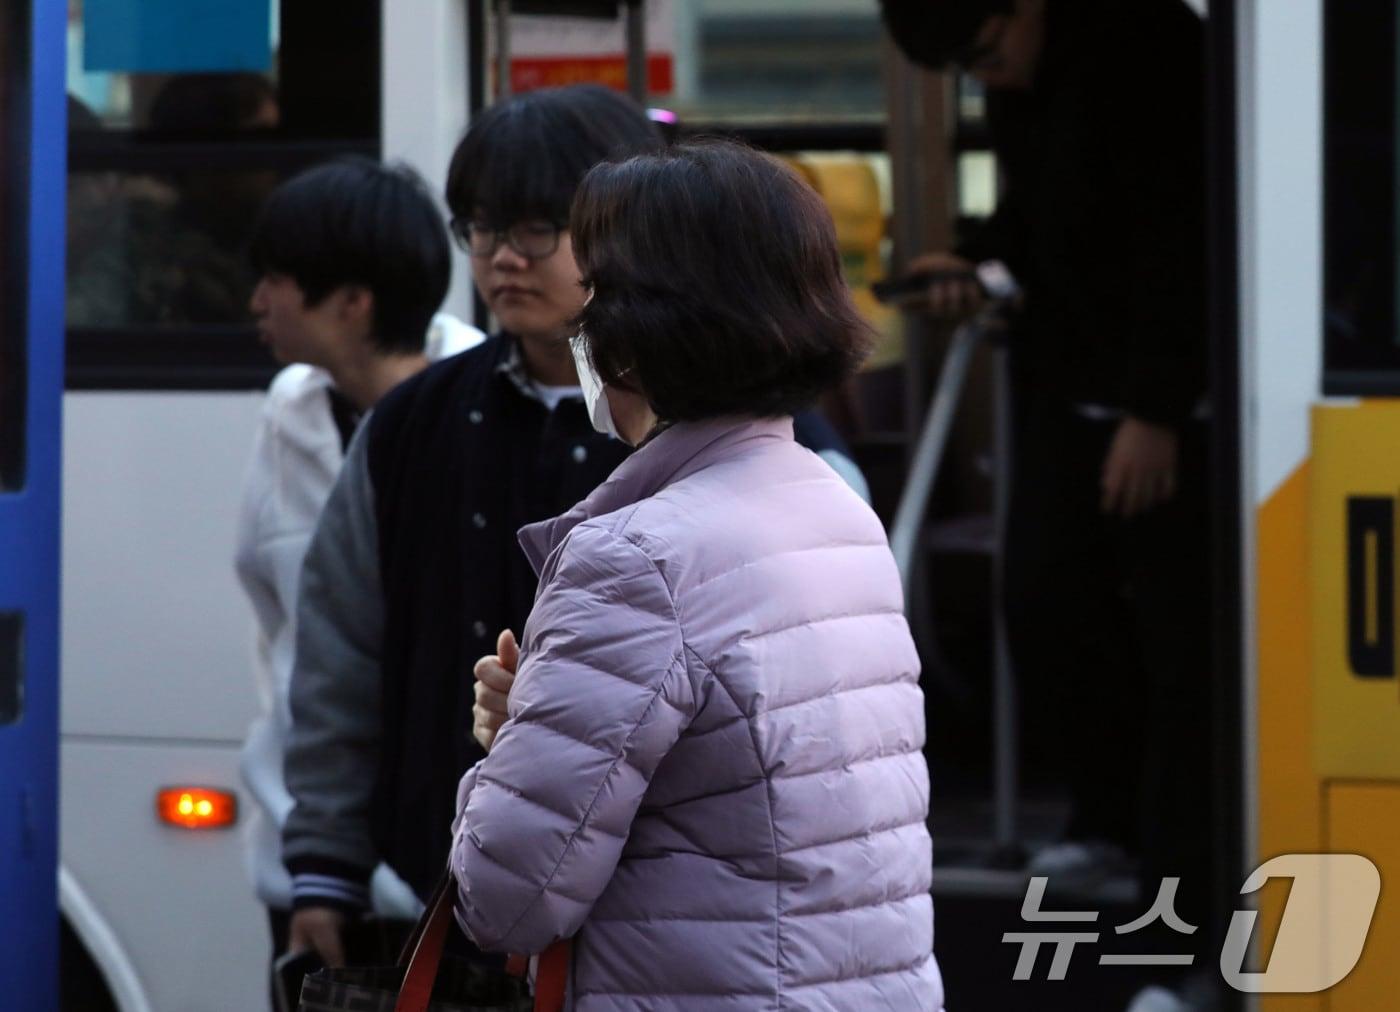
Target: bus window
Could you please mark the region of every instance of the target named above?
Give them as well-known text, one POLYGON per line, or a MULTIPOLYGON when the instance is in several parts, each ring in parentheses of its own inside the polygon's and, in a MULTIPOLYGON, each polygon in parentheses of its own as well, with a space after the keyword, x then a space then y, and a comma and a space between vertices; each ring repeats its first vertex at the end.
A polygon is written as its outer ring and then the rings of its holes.
POLYGON ((957 115, 961 125, 985 125, 986 115, 986 93, 980 82, 971 76, 959 74, 956 83, 957 115))
POLYGON ((247 230, 280 174, 271 168, 232 171, 144 172, 73 172, 69 179, 67 323, 72 328, 132 328, 177 325, 238 324, 247 318, 247 304, 254 280, 243 251, 247 230))
POLYGON ((874 0, 847 0, 817 5, 805 0, 775 0, 761 5, 739 0, 696 0, 675 3, 678 41, 675 106, 682 119, 733 123, 765 120, 839 122, 883 122, 885 98, 881 69, 882 31, 878 7, 874 0))
POLYGON ((25 256, 19 254, 27 242, 25 225, 28 203, 27 174, 24 167, 29 154, 27 113, 21 106, 29 70, 24 41, 28 33, 27 4, 6 4, 0 11, 0 146, 0 232, 7 240, 0 244, 0 491, 16 490, 23 485, 25 456, 26 376, 25 256))
POLYGON ((995 155, 987 150, 969 150, 960 153, 958 160, 958 213, 961 218, 978 219, 990 216, 996 208, 998 192, 997 168, 995 155))
POLYGON ((379 156, 379 2, 355 0, 337 5, 332 18, 321 5, 268 3, 266 65, 147 73, 149 64, 114 69, 111 58, 93 60, 89 26, 81 0, 70 5, 68 92, 69 125, 67 326, 69 387, 244 387, 264 384, 275 366, 255 339, 246 304, 254 281, 246 256, 247 235, 265 196, 283 179, 318 161, 348 153, 379 156))
POLYGON ((953 134, 953 150, 956 155, 956 180, 957 190, 955 230, 960 237, 964 235, 994 213, 1000 193, 999 170, 987 119, 987 96, 980 82, 968 75, 959 74, 953 84, 955 118, 953 134))
MULTIPOLYGON (((744 0, 645 0, 645 14, 648 57, 648 103, 673 109, 684 122, 726 123, 861 122, 879 123, 884 117, 884 90, 881 70, 882 34, 877 0, 830 0, 818 5, 805 0, 769 0, 761 5, 744 0)), ((623 34, 616 4, 601 3, 602 20, 559 15, 558 8, 584 6, 516 1, 511 19, 512 89, 518 91, 589 81, 624 87, 626 82, 621 56, 623 34)))
POLYGON ((1345 0, 1326 0, 1324 18, 1324 212, 1325 218, 1324 391, 1329 394, 1400 394, 1400 326, 1396 303, 1397 246, 1396 153, 1397 14, 1393 4, 1359 4, 1345 0))

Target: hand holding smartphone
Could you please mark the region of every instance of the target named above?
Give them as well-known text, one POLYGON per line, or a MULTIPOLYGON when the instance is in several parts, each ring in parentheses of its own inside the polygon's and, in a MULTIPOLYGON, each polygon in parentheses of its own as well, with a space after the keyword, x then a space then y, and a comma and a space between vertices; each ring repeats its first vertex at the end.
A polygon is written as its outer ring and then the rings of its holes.
POLYGON ((988 299, 1004 303, 1013 302, 1019 298, 1019 286, 1005 264, 998 260, 986 260, 975 264, 952 253, 928 253, 911 260, 908 273, 900 277, 874 283, 871 289, 876 298, 883 302, 941 317, 964 317, 977 313, 988 299))
POLYGON ((968 270, 940 270, 936 271, 917 271, 900 277, 873 282, 871 286, 872 293, 880 301, 886 303, 895 303, 906 298, 925 296, 930 288, 936 284, 956 283, 961 284, 970 284, 980 288, 980 283, 975 272, 968 270))
POLYGON ((872 286, 872 294, 882 301, 907 310, 922 312, 941 318, 962 318, 976 313, 986 300, 986 292, 979 278, 978 265, 952 252, 941 251, 921 254, 910 261, 903 276, 872 286))
POLYGON ((326 967, 318 953, 312 949, 298 952, 290 952, 278 958, 273 965, 273 990, 277 1005, 277 1012, 296 1012, 299 1003, 304 977, 326 967))

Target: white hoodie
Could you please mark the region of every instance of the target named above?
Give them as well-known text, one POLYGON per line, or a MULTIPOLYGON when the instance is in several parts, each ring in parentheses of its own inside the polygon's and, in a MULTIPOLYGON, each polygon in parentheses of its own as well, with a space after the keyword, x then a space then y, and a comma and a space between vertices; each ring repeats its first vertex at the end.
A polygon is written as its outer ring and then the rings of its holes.
MULTIPOLYGON (((298 363, 279 371, 269 388, 244 484, 234 566, 254 609, 257 637, 254 663, 262 714, 253 722, 243 749, 241 767, 244 780, 257 805, 250 814, 245 835, 249 873, 259 898, 271 908, 291 908, 291 882, 281 857, 281 827, 294 803, 283 781, 283 755, 290 718, 288 693, 295 652, 297 593, 303 557, 343 460, 341 438, 330 409, 331 376, 322 369, 298 363)), ((480 343, 486 335, 446 313, 434 316, 424 351, 436 362, 480 343)), ((414 917, 418 903, 411 891, 387 867, 379 866, 370 885, 374 904, 380 914, 414 917)))

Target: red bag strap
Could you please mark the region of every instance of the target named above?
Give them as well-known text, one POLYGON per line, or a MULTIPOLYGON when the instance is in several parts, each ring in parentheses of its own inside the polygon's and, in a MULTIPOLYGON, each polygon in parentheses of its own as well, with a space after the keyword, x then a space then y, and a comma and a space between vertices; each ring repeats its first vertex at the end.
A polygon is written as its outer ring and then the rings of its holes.
POLYGON ((450 873, 444 875, 436 887, 404 950, 408 954, 407 967, 394 1012, 427 1012, 453 914, 455 882, 450 873))
MULTIPOLYGON (((436 887, 404 950, 407 960, 407 968, 393 1012, 427 1012, 453 915, 456 883, 450 873, 444 875, 436 887)), ((540 957, 536 975, 534 1012, 563 1012, 571 950, 570 940, 562 940, 552 944, 540 957)))
POLYGON ((554 943, 540 956, 536 975, 534 1012, 563 1012, 571 950, 571 942, 565 939, 554 943))

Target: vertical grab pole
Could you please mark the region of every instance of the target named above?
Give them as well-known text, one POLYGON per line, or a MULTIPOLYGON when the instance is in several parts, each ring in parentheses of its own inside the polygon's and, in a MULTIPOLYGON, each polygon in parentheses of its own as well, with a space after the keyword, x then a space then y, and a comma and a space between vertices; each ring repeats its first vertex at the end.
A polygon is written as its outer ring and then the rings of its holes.
POLYGON ((994 465, 993 506, 995 533, 992 586, 993 590, 994 679, 993 698, 994 756, 994 838, 998 851, 1013 858, 1018 838, 1019 756, 1019 702, 1010 652, 1004 609, 1004 566, 1006 531, 1010 497, 1010 467, 1013 444, 1007 350, 999 345, 995 351, 994 382, 994 465))
POLYGON ((495 0, 496 74, 494 101, 501 101, 511 96, 510 76, 511 50, 510 27, 511 0, 495 0))
POLYGON ((891 527, 890 540, 906 598, 906 609, 918 563, 918 552, 929 502, 973 354, 982 336, 984 323, 980 317, 959 327, 955 333, 941 368, 937 384, 923 428, 911 460, 911 468, 891 527))
POLYGON ((640 105, 645 107, 648 93, 646 30, 646 18, 644 0, 626 0, 626 64, 628 89, 631 97, 640 105))
POLYGON ((466 24, 467 32, 466 40, 467 68, 468 122, 474 121, 477 114, 487 106, 485 90, 487 76, 486 59, 487 48, 486 41, 488 20, 486 0, 468 0, 466 24))

